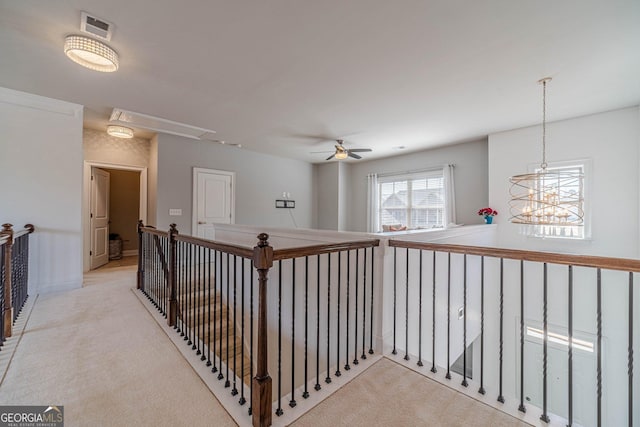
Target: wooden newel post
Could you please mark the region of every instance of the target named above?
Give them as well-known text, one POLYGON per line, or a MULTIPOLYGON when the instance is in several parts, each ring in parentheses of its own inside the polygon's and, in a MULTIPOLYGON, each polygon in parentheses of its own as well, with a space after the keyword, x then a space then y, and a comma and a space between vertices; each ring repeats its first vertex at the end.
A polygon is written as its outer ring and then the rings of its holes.
POLYGON ((142 220, 139 220, 137 225, 138 243, 138 260, 137 283, 137 289, 143 289, 144 274, 143 265, 144 267, 143 258, 143 236, 142 229, 144 225, 142 220))
POLYGON ((169 238, 169 252, 168 275, 168 282, 167 284, 169 292, 167 322, 169 326, 176 326, 177 320, 177 270, 176 272, 177 262, 176 237, 178 233, 175 222, 174 224, 170 224, 170 229, 168 234, 169 238))
POLYGON ((7 338, 12 336, 13 313, 12 298, 12 271, 11 264, 13 240, 13 233, 12 224, 6 223, 2 225, 2 230, 0 234, 5 235, 8 237, 5 250, 5 258, 1 261, 4 262, 5 274, 4 303, 5 308, 4 315, 4 336, 7 338))
POLYGON ((256 376, 252 379, 253 383, 253 392, 251 397, 252 423, 254 427, 266 427, 272 425, 272 380, 268 373, 267 340, 267 278, 268 272, 273 264, 273 249, 268 242, 268 235, 262 232, 258 237, 259 241, 253 252, 253 264, 258 272, 259 298, 257 334, 258 343, 257 352, 257 369, 256 376))

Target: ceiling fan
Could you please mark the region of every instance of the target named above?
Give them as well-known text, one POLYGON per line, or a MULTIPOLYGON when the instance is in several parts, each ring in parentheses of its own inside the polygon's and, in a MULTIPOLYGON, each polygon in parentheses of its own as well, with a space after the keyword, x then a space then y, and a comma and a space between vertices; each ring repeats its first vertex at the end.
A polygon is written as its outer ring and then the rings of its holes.
MULTIPOLYGON (((373 150, 368 148, 358 149, 348 149, 343 146, 343 139, 336 139, 337 144, 335 146, 335 152, 325 160, 330 160, 335 157, 336 159, 341 160, 345 159, 349 157, 356 159, 360 159, 363 157, 354 153, 363 152, 370 152, 373 150)), ((322 153, 321 151, 316 153, 322 153)))

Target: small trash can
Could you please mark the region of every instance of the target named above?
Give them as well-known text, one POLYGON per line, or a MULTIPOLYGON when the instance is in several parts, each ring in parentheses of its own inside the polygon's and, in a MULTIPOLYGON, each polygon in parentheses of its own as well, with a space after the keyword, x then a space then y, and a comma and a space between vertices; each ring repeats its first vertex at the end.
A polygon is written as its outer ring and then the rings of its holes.
POLYGON ((116 233, 111 233, 109 236, 109 260, 117 260, 122 259, 122 240, 120 236, 116 233))

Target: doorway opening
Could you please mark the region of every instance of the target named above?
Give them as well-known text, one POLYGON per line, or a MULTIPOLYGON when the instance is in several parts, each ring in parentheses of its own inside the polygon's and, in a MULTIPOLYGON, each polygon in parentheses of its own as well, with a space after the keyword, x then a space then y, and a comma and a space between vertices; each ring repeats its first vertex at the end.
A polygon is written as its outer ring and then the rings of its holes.
POLYGON ((116 266, 133 265, 138 248, 138 241, 136 225, 138 220, 147 221, 147 168, 95 162, 84 162, 83 195, 83 269, 85 273, 105 265, 116 266))

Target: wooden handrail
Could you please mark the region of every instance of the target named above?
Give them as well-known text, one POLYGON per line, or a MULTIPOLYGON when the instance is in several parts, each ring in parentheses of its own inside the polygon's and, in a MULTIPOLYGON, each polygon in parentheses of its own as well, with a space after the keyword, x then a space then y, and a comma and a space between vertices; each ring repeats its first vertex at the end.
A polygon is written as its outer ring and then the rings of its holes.
POLYGON ((355 241, 337 243, 314 245, 302 247, 290 248, 274 250, 274 260, 280 260, 315 255, 351 250, 373 247, 379 246, 379 239, 373 239, 369 240, 355 241))
POLYGON ((394 247, 455 253, 508 259, 538 262, 553 264, 568 265, 631 272, 640 272, 640 260, 620 258, 581 255, 508 249, 489 247, 472 246, 418 242, 394 240, 389 240, 389 246, 394 247))
POLYGON ((249 259, 253 259, 254 252, 252 248, 209 240, 195 237, 177 234, 175 238, 178 241, 184 242, 227 253, 249 259))
POLYGON ((156 235, 162 237, 168 237, 168 232, 164 231, 158 230, 156 228, 149 226, 141 226, 140 229, 141 232, 148 233, 154 235, 156 235))

